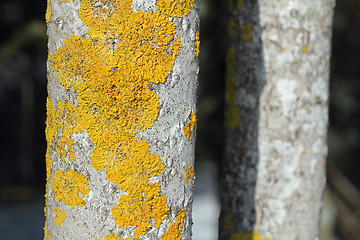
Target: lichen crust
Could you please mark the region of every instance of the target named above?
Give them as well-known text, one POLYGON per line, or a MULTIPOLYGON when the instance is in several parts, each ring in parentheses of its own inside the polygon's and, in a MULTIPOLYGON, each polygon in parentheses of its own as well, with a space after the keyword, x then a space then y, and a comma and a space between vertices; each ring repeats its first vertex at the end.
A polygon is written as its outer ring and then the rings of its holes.
POLYGON ((190 114, 189 119, 187 124, 184 128, 184 134, 188 140, 191 140, 194 135, 196 135, 197 121, 197 116, 195 112, 194 112, 190 114))

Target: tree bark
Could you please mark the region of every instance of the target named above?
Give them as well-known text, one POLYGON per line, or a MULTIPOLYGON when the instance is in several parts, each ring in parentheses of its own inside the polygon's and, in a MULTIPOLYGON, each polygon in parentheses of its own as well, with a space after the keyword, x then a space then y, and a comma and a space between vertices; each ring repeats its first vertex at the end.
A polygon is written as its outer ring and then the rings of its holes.
POLYGON ((327 152, 326 140, 328 119, 328 86, 331 34, 334 0, 306 1, 270 0, 264 1, 230 0, 228 27, 228 42, 226 92, 226 145, 223 177, 222 208, 220 219, 220 239, 296 239, 319 239, 319 225, 323 191, 325 184, 325 160, 327 152))
POLYGON ((199 27, 198 0, 107 0, 103 1, 89 0, 49 0, 46 16, 49 37, 47 118, 46 125, 47 151, 46 155, 47 169, 45 239, 191 239, 191 213, 193 194, 194 149, 196 125, 196 93, 199 64, 197 58, 199 45, 198 32, 199 27))

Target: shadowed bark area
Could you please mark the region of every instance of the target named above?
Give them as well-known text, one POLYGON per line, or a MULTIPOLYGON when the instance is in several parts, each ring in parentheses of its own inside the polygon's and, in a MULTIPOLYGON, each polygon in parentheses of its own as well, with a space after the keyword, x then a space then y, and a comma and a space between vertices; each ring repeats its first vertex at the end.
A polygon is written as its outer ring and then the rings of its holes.
POLYGON ((233 0, 229 2, 229 14, 227 23, 228 29, 228 46, 226 60, 227 67, 226 76, 226 87, 225 100, 226 104, 225 113, 226 128, 225 149, 225 160, 223 164, 222 189, 222 196, 221 201, 222 207, 220 219, 220 230, 219 239, 234 239, 237 235, 242 237, 248 233, 252 234, 256 221, 255 198, 255 193, 257 177, 257 167, 259 160, 258 135, 259 129, 259 112, 260 98, 263 88, 266 83, 266 79, 263 58, 262 42, 261 38, 262 30, 259 19, 259 7, 257 1, 251 1, 243 2, 233 0))

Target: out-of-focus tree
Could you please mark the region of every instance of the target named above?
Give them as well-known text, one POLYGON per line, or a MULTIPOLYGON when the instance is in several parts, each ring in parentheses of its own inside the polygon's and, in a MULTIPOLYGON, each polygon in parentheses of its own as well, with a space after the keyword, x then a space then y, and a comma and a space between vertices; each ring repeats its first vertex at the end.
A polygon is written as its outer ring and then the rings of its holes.
POLYGON ((325 186, 325 159, 327 152, 328 98, 329 65, 333 12, 335 1, 331 0, 311 1, 263 1, 231 0, 229 8, 228 30, 229 46, 227 51, 226 106, 226 135, 222 198, 222 209, 220 221, 220 239, 319 239, 319 225, 323 191, 325 186))

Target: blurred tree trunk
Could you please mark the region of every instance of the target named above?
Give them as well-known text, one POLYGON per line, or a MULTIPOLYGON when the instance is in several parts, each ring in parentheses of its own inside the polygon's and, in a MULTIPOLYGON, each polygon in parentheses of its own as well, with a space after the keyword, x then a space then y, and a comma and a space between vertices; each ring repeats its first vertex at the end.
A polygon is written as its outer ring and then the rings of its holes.
POLYGON ((132 0, 91 1, 49 0, 46 16, 49 39, 47 120, 46 134, 48 146, 46 156, 47 170, 45 239, 191 239, 191 210, 193 194, 193 169, 196 116, 196 91, 199 66, 197 58, 199 43, 198 35, 199 21, 197 0, 172 1, 132 0))
POLYGON ((220 232, 219 239, 319 239, 319 223, 323 192, 325 184, 325 159, 327 152, 326 140, 328 119, 328 89, 330 48, 334 0, 304 1, 271 0, 266 1, 230 0, 228 26, 228 40, 226 94, 226 142, 222 196, 222 209, 220 219, 220 232))

